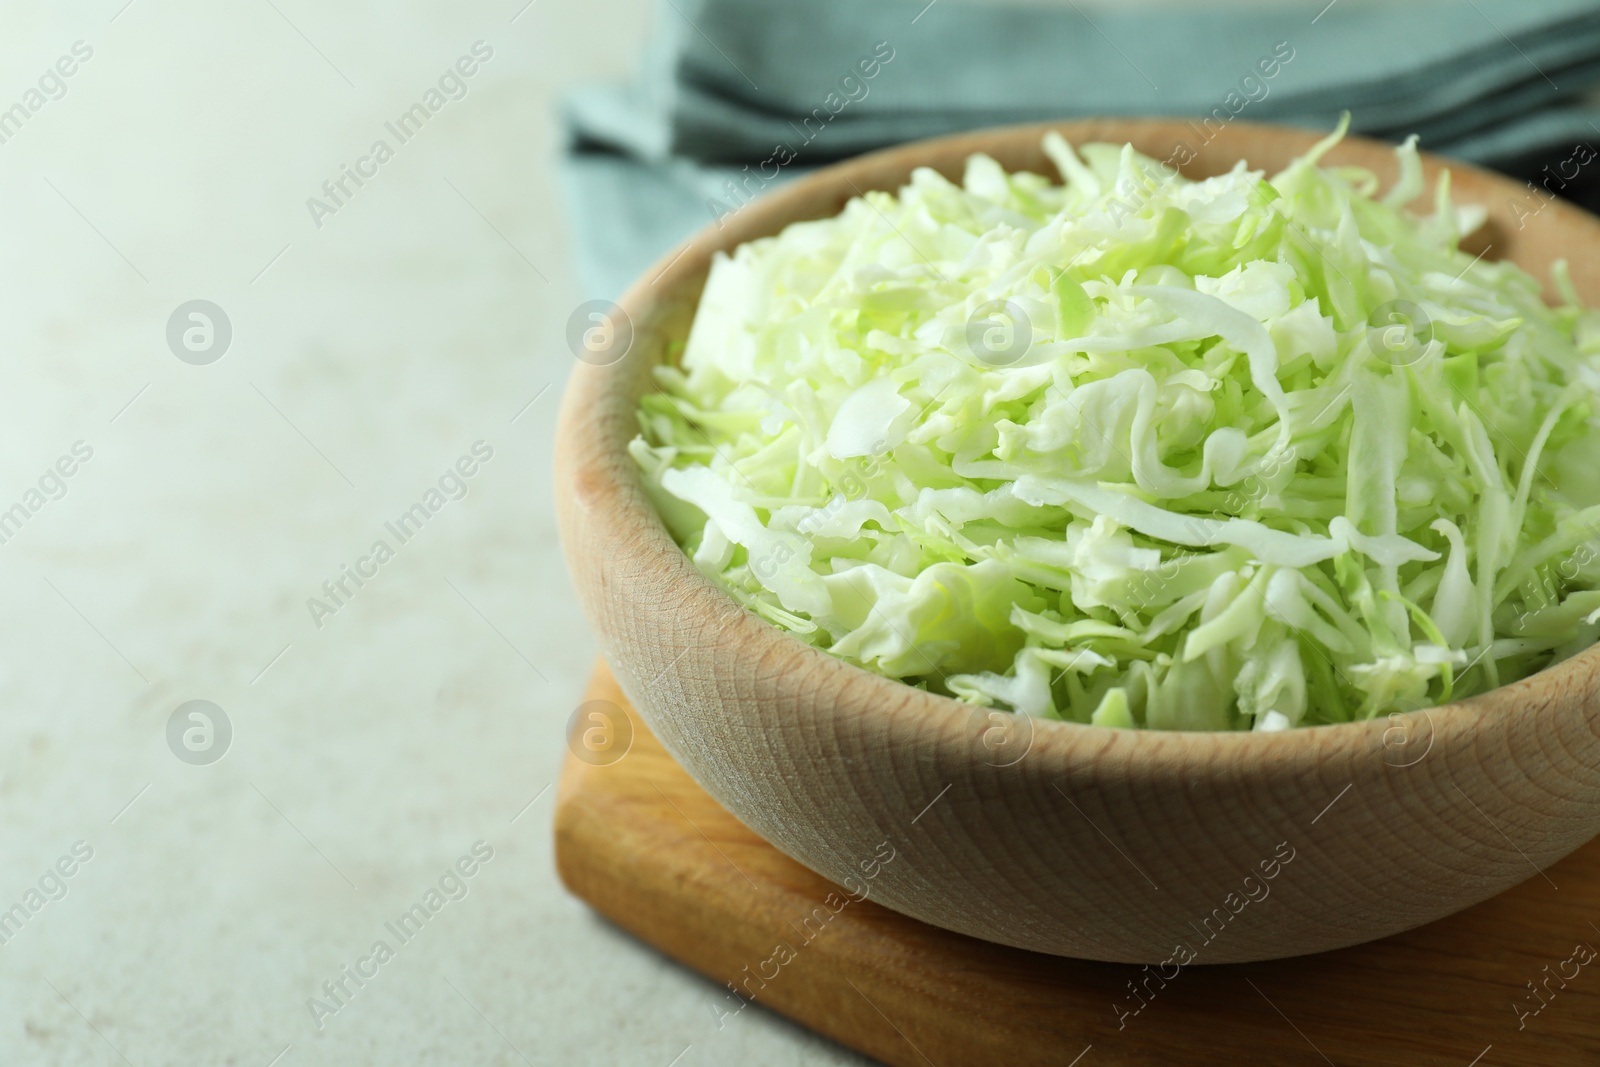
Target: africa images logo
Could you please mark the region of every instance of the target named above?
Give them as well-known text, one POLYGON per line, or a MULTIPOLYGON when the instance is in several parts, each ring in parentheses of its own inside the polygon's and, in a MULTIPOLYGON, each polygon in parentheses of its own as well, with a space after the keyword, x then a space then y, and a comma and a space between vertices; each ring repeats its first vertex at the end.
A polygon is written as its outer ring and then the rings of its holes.
POLYGON ((68 79, 78 72, 82 64, 86 64, 94 55, 94 48, 81 39, 71 45, 70 54, 62 55, 38 77, 35 87, 28 88, 18 101, 0 110, 0 144, 4 144, 17 135, 33 115, 41 111, 48 103, 61 100, 68 94, 68 79))
POLYGON ((381 567, 395 558, 398 547, 406 544, 417 536, 427 522, 450 502, 464 499, 468 494, 470 480, 495 456, 493 447, 481 439, 472 444, 469 454, 464 454, 441 474, 434 486, 430 486, 419 499, 392 521, 383 523, 386 532, 394 539, 394 545, 385 537, 377 538, 366 553, 355 560, 353 565, 341 564, 337 575, 323 583, 320 596, 307 597, 306 605, 315 628, 322 629, 326 619, 338 613, 367 582, 377 577, 381 567))
POLYGON ((494 56, 494 48, 482 40, 472 43, 470 53, 461 56, 438 77, 436 86, 430 86, 420 98, 395 119, 384 123, 385 128, 396 142, 392 146, 386 138, 375 139, 367 154, 356 159, 354 166, 342 164, 339 174, 322 184, 322 197, 314 196, 307 198, 306 205, 315 227, 321 229, 325 217, 337 214, 369 180, 377 176, 381 167, 395 157, 397 148, 407 143, 419 133, 427 122, 450 102, 465 98, 469 92, 468 81, 494 56))

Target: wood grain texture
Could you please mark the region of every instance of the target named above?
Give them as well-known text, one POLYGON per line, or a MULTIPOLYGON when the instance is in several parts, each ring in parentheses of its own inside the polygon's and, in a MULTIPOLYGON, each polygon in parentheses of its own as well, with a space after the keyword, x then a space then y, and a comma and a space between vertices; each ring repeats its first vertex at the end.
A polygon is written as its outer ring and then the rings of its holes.
MULTIPOLYGON (((853 886, 834 885, 774 850, 701 790, 658 744, 602 665, 587 698, 607 703, 614 722, 631 721, 632 745, 617 761, 594 766, 570 757, 561 782, 556 815, 557 866, 567 886, 614 922, 708 977, 872 1057, 894 1065, 1069 1064, 1088 1047, 1079 1067, 1237 1063, 1373 1065, 1444 1065, 1489 1067, 1559 1067, 1600 1063, 1600 962, 1569 962, 1578 943, 1600 946, 1600 842, 1592 843, 1525 884, 1456 916, 1385 940, 1322 955, 1267 963, 1207 967, 1199 935, 1189 937, 1201 954, 1193 966, 1167 970, 1164 984, 1140 967, 1069 960, 1003 947, 928 926, 874 903, 874 879, 858 868, 853 886), (1521 1021, 1513 1007, 1537 1008, 1529 981, 1539 985, 1547 1006, 1521 1021), (1149 980, 1143 1009, 1126 985, 1149 980)), ((1338 845, 1337 808, 1303 838, 1282 879, 1309 853, 1338 845)), ((1217 937, 1232 937, 1232 924, 1270 923, 1277 900, 1270 894, 1242 910, 1217 937)), ((705 1013, 725 1026, 741 1025, 739 1000, 707 992, 705 1013)), ((884 874, 903 860, 898 853, 881 867, 884 874)))
MULTIPOLYGON (((1001 715, 910 688, 834 659, 748 614, 697 572, 657 519, 624 446, 637 432, 636 407, 656 365, 684 339, 712 255, 801 219, 832 215, 861 190, 897 188, 920 165, 957 177, 968 154, 985 150, 1008 168, 1055 174, 1038 146, 1044 130, 1056 127, 1071 141, 1126 141, 1160 159, 1195 134, 1182 122, 1118 120, 1009 128, 903 146, 816 172, 743 209, 676 249, 622 298, 630 344, 611 365, 577 367, 564 399, 557 439, 557 503, 565 552, 581 603, 622 686, 669 753, 722 805, 777 848, 828 878, 842 882, 885 839, 904 844, 873 884, 874 900, 933 925, 1004 944, 1080 958, 1156 964, 1281 847, 1301 850, 1273 884, 1272 911, 1207 947, 1208 962, 1259 960, 1339 948, 1413 928, 1489 898, 1558 860, 1600 831, 1600 649, 1473 700, 1379 721, 1267 734, 1211 734, 1116 730, 1001 715)), ((1579 293, 1600 304, 1600 221, 1558 202, 1519 222, 1522 186, 1464 165, 1451 164, 1456 200, 1485 206, 1488 255, 1510 258, 1542 277, 1556 257, 1568 258, 1579 293)), ((1231 123, 1182 168, 1196 178, 1228 170, 1239 158, 1273 171, 1314 143, 1311 133, 1231 123)), ((1389 147, 1350 138, 1324 162, 1365 166, 1389 183, 1396 169, 1389 147)), ((1444 163, 1425 159, 1430 184, 1444 163)))

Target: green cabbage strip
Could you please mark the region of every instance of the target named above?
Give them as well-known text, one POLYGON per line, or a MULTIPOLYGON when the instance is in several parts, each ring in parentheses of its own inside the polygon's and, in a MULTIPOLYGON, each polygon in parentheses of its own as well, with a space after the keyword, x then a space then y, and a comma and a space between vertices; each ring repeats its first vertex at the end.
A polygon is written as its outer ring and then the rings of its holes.
POLYGON ((1585 648, 1600 636, 1600 436, 1591 429, 1600 370, 1600 318, 1580 307, 1559 265, 1564 307, 1549 308, 1525 271, 1458 250, 1484 212, 1453 204, 1445 174, 1427 213, 1401 210, 1424 191, 1414 139, 1397 149, 1402 179, 1380 200, 1370 172, 1317 165, 1343 129, 1272 179, 1241 164, 1223 176, 1190 182, 1125 146, 1044 141, 1066 185, 972 156, 960 187, 923 168, 897 195, 869 192, 832 219, 800 223, 716 259, 678 365, 660 367, 631 450, 667 525, 698 567, 753 612, 802 639, 869 670, 966 701, 1085 723, 1170 729, 1279 729, 1416 709, 1508 682, 1585 648))

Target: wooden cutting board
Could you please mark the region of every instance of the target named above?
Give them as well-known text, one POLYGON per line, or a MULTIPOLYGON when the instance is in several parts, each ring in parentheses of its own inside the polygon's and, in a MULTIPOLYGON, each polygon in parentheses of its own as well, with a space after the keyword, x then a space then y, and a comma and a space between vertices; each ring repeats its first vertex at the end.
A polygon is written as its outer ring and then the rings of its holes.
MULTIPOLYGON (((701 790, 651 735, 601 664, 574 719, 556 811, 556 864, 568 888, 613 922, 716 982, 735 985, 752 999, 867 1055, 898 1067, 1069 1065, 1448 1065, 1452 1067, 1557 1067, 1600 1064, 1600 927, 1600 839, 1495 899, 1439 922, 1383 941, 1322 955, 1265 963, 1166 970, 1061 959, 998 946, 931 927, 873 903, 868 882, 849 893, 789 859, 746 828, 701 790)), ((744 1003, 730 991, 715 1009, 730 1026, 744 1003)))

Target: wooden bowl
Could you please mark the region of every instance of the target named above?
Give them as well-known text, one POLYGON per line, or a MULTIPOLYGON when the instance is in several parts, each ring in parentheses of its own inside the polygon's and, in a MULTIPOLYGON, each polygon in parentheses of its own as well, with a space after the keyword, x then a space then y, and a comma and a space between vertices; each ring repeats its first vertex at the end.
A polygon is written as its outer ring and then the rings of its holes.
MULTIPOLYGON (((1072 142, 1129 142, 1153 158, 1194 153, 1180 168, 1193 178, 1221 173, 1242 158, 1272 173, 1313 144, 1317 134, 1234 122, 1213 135, 1181 120, 1102 120, 998 129, 896 147, 812 173, 703 230, 649 271, 621 300, 634 332, 626 355, 610 366, 577 366, 562 406, 557 445, 558 506, 565 552, 584 610, 623 689, 673 755, 716 800, 776 847, 850 891, 935 925, 991 941, 1058 955, 1172 966, 1266 959, 1327 950, 1389 935, 1451 914, 1531 877, 1600 831, 1600 648, 1472 700, 1373 721, 1266 734, 1126 731, 1011 716, 930 694, 834 659, 746 612, 698 572, 657 519, 624 446, 638 433, 636 410, 653 367, 685 338, 712 255, 800 220, 832 216, 861 191, 897 189, 921 165, 959 180, 966 157, 982 150, 1007 167, 1056 176, 1039 143, 1050 127, 1072 142)), ((1488 209, 1487 249, 1545 278, 1551 261, 1565 256, 1580 294, 1600 304, 1600 221, 1518 183, 1452 162, 1454 196, 1488 209)), ((1365 166, 1390 183, 1397 171, 1390 146, 1349 137, 1324 162, 1365 166)), ((1426 159, 1429 183, 1446 163, 1426 159)))

